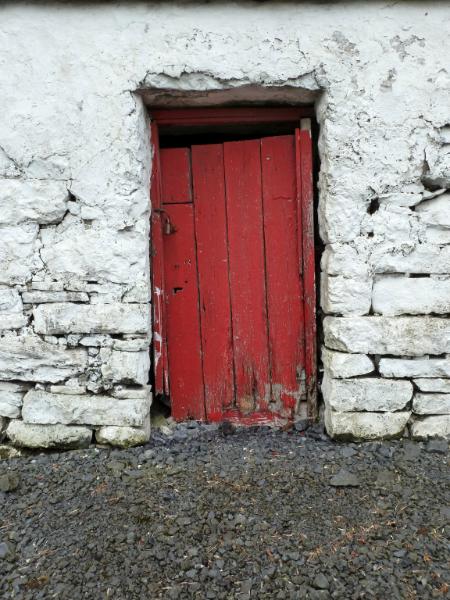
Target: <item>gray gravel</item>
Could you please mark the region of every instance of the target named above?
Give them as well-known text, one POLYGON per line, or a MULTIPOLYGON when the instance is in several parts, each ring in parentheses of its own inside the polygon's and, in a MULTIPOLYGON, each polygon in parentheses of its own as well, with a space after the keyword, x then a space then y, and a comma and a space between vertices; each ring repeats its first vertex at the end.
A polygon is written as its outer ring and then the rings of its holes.
POLYGON ((420 599, 449 597, 448 574, 450 515, 447 443, 414 443, 407 441, 360 444, 337 444, 327 440, 319 428, 302 431, 275 432, 264 428, 234 431, 230 428, 196 427, 177 426, 170 438, 158 433, 147 447, 122 451, 99 449, 30 456, 0 462, 0 476, 8 475, 12 490, 0 492, 0 598, 116 599, 249 598, 265 599, 420 599))

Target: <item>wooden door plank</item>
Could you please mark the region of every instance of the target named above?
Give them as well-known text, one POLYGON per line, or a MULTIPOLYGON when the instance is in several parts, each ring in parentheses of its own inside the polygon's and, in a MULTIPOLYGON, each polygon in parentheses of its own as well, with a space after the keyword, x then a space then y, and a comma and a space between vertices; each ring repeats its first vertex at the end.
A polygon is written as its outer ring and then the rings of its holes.
POLYGON ((164 291, 163 237, 162 233, 161 192, 161 181, 158 128, 155 123, 151 123, 151 142, 153 149, 150 195, 151 201, 151 249, 152 285, 153 333, 153 360, 154 382, 154 394, 169 394, 167 363, 166 324, 163 295, 164 291))
POLYGON ((296 170, 295 141, 293 134, 275 137, 263 138, 261 142, 261 149, 266 267, 266 275, 272 392, 272 409, 292 418, 301 395, 304 376, 304 330, 303 293, 299 259, 296 170))
POLYGON ((164 236, 164 258, 167 311, 167 327, 168 357, 170 377, 170 390, 173 416, 175 420, 197 419, 201 420, 205 418, 198 297, 198 287, 194 229, 193 204, 170 204, 165 207, 173 232, 164 236))
POLYGON ((296 145, 297 179, 301 185, 301 199, 303 242, 303 264, 304 296, 305 328, 305 365, 308 411, 308 416, 313 419, 317 418, 317 383, 316 370, 317 366, 316 331, 316 305, 315 272, 314 216, 313 191, 313 164, 311 130, 311 120, 302 118, 301 128, 296 130, 296 145))
POLYGON ((163 174, 162 183, 162 204, 177 203, 192 203, 191 177, 190 152, 189 148, 169 148, 160 150, 161 169, 163 174))
POLYGON ((203 357, 203 367, 205 390, 205 407, 208 420, 218 420, 226 408, 231 407, 234 399, 233 364, 228 262, 226 209, 225 202, 225 189, 222 145, 192 146, 192 167, 194 198, 194 204, 200 300, 200 315, 203 357))
POLYGON ((260 145, 259 140, 224 143, 224 158, 227 204, 229 252, 230 283, 235 379, 236 377, 236 406, 244 414, 266 409, 270 395, 270 371, 267 331, 266 294, 265 286, 263 232, 260 145))

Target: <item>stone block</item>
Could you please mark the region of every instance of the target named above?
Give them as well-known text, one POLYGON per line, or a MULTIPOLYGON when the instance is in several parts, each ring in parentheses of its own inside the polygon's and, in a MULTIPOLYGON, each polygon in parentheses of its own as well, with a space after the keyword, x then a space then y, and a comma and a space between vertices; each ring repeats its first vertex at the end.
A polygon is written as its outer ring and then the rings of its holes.
POLYGON ((81 292, 51 291, 34 291, 30 292, 24 292, 22 295, 22 299, 24 303, 33 304, 66 302, 88 302, 89 298, 88 294, 81 292))
POLYGON ((136 285, 140 282, 148 282, 148 233, 135 230, 116 230, 106 225, 97 224, 93 227, 86 227, 83 223, 75 222, 68 230, 61 232, 52 232, 45 241, 41 254, 49 272, 55 279, 63 279, 69 281, 74 278, 86 281, 103 281, 136 285))
POLYGON ((21 413, 21 409, 24 395, 24 392, 19 392, 4 390, 3 391, 0 386, 0 416, 10 418, 19 418, 21 413))
POLYGON ((58 394, 79 395, 86 395, 86 386, 82 385, 68 385, 67 383, 64 385, 50 385, 50 392, 53 394, 58 394))
POLYGON ((325 426, 328 434, 334 439, 351 440, 359 441, 362 440, 385 439, 397 438, 401 436, 411 415, 410 411, 377 413, 363 412, 335 412, 328 408, 325 409, 325 426))
POLYGON ((450 415, 438 415, 436 416, 431 416, 415 420, 411 425, 411 436, 415 439, 424 440, 428 438, 440 437, 450 439, 450 415))
POLYGON ((150 402, 149 398, 139 399, 126 399, 120 400, 109 396, 93 395, 82 396, 78 395, 54 394, 42 391, 32 390, 25 395, 22 410, 22 418, 27 423, 50 424, 75 424, 100 426, 109 425, 141 427, 144 423, 150 409, 150 402))
POLYGON ((92 347, 111 347, 113 344, 113 340, 110 336, 106 335, 93 335, 91 336, 86 336, 81 338, 79 342, 81 346, 92 347))
POLYGON ((325 313, 331 314, 354 315, 361 315, 368 314, 371 306, 372 283, 372 279, 360 279, 348 278, 340 276, 331 276, 325 273, 321 274, 321 306, 325 313))
POLYGON ((19 420, 11 420, 7 428, 6 433, 7 438, 15 445, 21 447, 33 448, 64 449, 87 448, 91 442, 92 438, 92 430, 86 427, 58 425, 43 425, 29 424, 19 420))
POLYGON ((450 415, 450 394, 440 393, 418 393, 414 396, 413 403, 413 413, 421 415, 450 415))
POLYGON ((322 390, 325 406, 337 412, 357 412, 361 411, 376 412, 392 412, 404 409, 412 397, 413 391, 412 385, 409 381, 393 380, 387 380, 379 378, 334 379, 325 374, 322 385, 322 390))
POLYGON ((38 381, 55 383, 67 378, 84 372, 87 366, 87 352, 82 349, 67 349, 42 341, 39 337, 31 335, 5 336, 0 339, 0 380, 38 381))
POLYGON ((372 361, 367 355, 361 354, 351 354, 333 351, 323 347, 322 350, 322 359, 325 371, 333 378, 348 378, 371 373, 374 369, 374 365, 372 361))
POLYGON ((55 281, 48 279, 33 278, 31 285, 32 290, 48 292, 51 291, 57 291, 62 292, 64 289, 64 282, 60 281, 55 281))
POLYGON ((450 279, 420 278, 411 278, 399 276, 385 276, 376 279, 374 283, 372 304, 374 312, 389 316, 409 314, 448 313, 450 309, 450 279))
POLYGON ((124 304, 119 303, 87 305, 64 303, 55 303, 46 305, 40 305, 33 310, 35 332, 52 335, 56 334, 93 333, 107 333, 114 334, 129 333, 148 334, 150 327, 150 305, 124 304))
POLYGON ((355 279, 367 279, 370 273, 369 264, 369 251, 367 244, 358 246, 340 243, 326 245, 321 260, 321 268, 323 273, 336 276, 343 276, 355 279))
POLYGON ((112 347, 116 350, 124 351, 129 352, 134 352, 146 350, 148 352, 150 347, 151 341, 150 336, 143 338, 129 339, 125 339, 121 340, 115 339, 112 342, 112 347))
POLYGON ((440 244, 444 245, 446 244, 450 244, 450 229, 442 227, 434 226, 427 226, 424 236, 424 240, 428 243, 437 245, 440 244))
POLYGON ((428 244, 415 244, 407 243, 405 244, 383 244, 374 249, 371 258, 373 268, 376 273, 383 273, 444 274, 450 273, 450 246, 446 246, 442 247, 438 245, 428 244))
POLYGON ((427 358, 407 359, 398 358, 400 359, 382 358, 379 363, 379 372, 384 377, 394 377, 407 378, 418 377, 422 378, 443 377, 450 377, 450 358, 441 358, 431 359, 427 358))
POLYGON ((0 330, 17 329, 25 326, 28 320, 23 313, 23 306, 21 298, 17 290, 15 289, 0 289, 0 330))
POLYGON ((351 318, 343 317, 325 317, 324 322, 325 345, 331 349, 352 353, 377 354, 386 354, 406 356, 422 356, 426 354, 441 354, 450 352, 450 320, 434 317, 425 316, 419 317, 392 317, 372 316, 356 317, 351 318))
POLYGON ((424 201, 417 205, 415 209, 418 214, 419 214, 421 221, 429 225, 434 225, 442 227, 450 228, 450 193, 445 193, 441 195, 429 200, 424 201))
POLYGON ((0 227, 0 284, 12 285, 17 284, 23 284, 31 278, 33 270, 42 266, 42 262, 39 256, 38 250, 40 245, 38 238, 39 226, 34 223, 25 223, 17 226, 10 226, 0 227))
POLYGON ((1 201, 0 224, 12 225, 30 221, 43 224, 55 223, 61 221, 67 209, 68 191, 65 182, 60 181, 33 179, 28 180, 18 179, 0 179, 0 197, 1 201))
MULTIPOLYGON (((414 379, 414 384, 418 387, 420 391, 425 392, 429 392, 446 393, 450 394, 450 379, 434 378, 424 378, 422 379, 414 379)), ((449 362, 449 371, 450 369, 450 360, 449 362)))
POLYGON ((149 378, 150 364, 150 355, 148 350, 137 352, 124 352, 106 349, 102 349, 99 354, 106 359, 101 368, 101 372, 104 379, 115 383, 122 382, 134 383, 143 385, 147 384, 149 378))
POLYGON ((101 444, 107 444, 113 446, 124 448, 132 447, 142 445, 149 441, 151 432, 150 417, 147 417, 143 426, 144 427, 127 427, 107 426, 99 428, 95 433, 96 441, 101 444))
POLYGON ((111 391, 111 395, 117 398, 123 399, 124 398, 146 398, 151 400, 151 386, 147 385, 146 386, 136 387, 128 387, 118 386, 114 387, 111 391))

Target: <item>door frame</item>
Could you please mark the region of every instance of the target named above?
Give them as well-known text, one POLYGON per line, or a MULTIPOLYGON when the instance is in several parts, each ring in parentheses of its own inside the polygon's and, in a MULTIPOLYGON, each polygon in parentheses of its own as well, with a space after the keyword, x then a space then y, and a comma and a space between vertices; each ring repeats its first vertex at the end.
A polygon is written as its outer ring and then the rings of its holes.
POLYGON ((293 123, 295 136, 297 184, 297 206, 302 226, 299 236, 302 248, 302 266, 304 293, 305 352, 305 381, 308 418, 315 420, 318 414, 317 399, 317 376, 316 303, 314 224, 313 157, 311 123, 314 113, 311 107, 216 107, 208 108, 166 109, 162 108, 150 109, 151 128, 152 166, 150 191, 151 209, 151 231, 150 252, 153 320, 153 360, 154 394, 169 394, 169 387, 166 327, 163 297, 164 291, 163 246, 163 226, 170 226, 165 217, 161 197, 161 172, 159 154, 159 144, 160 130, 169 128, 252 124, 293 123))

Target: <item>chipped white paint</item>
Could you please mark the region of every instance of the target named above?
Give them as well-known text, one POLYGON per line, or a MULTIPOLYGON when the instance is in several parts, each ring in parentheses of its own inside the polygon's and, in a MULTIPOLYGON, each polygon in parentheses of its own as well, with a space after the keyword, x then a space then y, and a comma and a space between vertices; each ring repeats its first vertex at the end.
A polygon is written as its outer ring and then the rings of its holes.
MULTIPOLYGON (((147 363, 141 357, 149 343, 150 318, 149 179, 151 153, 146 103, 217 105, 227 102, 314 103, 320 128, 319 227, 323 243, 321 302, 326 318, 324 366, 333 395, 346 384, 338 381, 368 374, 380 384, 380 406, 388 407, 389 387, 381 378, 449 378, 450 335, 448 289, 450 270, 449 192, 450 186, 450 74, 447 54, 450 7, 445 3, 414 2, 376 3, 264 3, 253 6, 239 3, 169 4, 128 3, 102 4, 7 3, 1 7, 0 48, 9 58, 2 68, 0 148, 0 293, 12 301, 0 307, 0 379, 66 387, 70 379, 98 395, 121 385, 145 389, 147 363), (120 352, 126 366, 106 363, 104 350, 120 352)), ((371 413, 362 395, 357 402, 363 413, 327 412, 328 432, 369 438, 400 434, 410 414, 406 412, 371 413)), ((11 427, 26 428, 14 440, 46 445, 66 440, 87 444, 89 431, 34 429, 13 422, 11 427)), ((413 431, 442 432, 428 417, 412 424, 413 431)), ((123 444, 124 429, 103 435, 123 444)), ((89 402, 95 407, 97 396, 91 393, 89 402)), ((161 341, 155 338, 158 362, 161 341)), ((162 302, 162 290, 156 290, 157 301, 162 302)))

